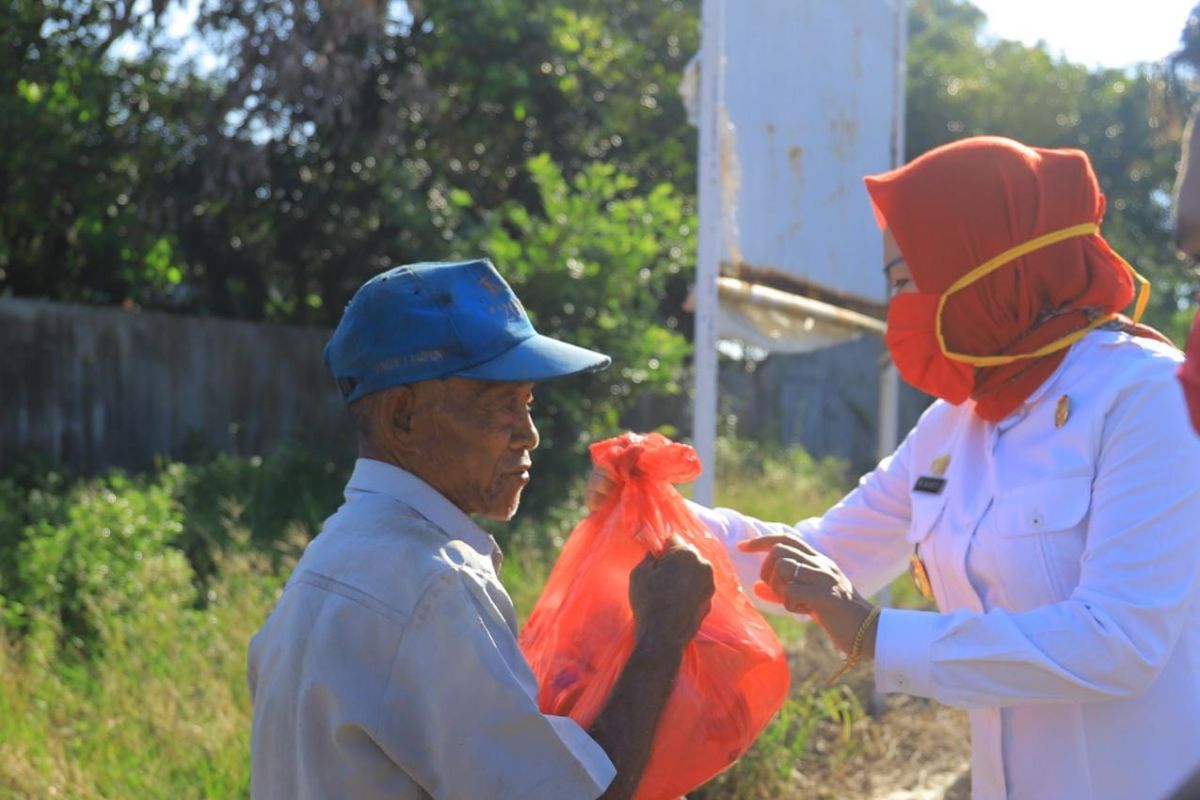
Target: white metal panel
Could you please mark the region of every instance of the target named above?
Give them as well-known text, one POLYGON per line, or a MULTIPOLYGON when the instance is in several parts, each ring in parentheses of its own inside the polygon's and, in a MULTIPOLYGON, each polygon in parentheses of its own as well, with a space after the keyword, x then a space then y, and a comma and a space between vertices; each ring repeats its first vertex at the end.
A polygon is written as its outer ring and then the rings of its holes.
POLYGON ((726 260, 775 269, 833 291, 876 302, 886 300, 886 285, 880 270, 881 243, 861 177, 891 169, 902 116, 898 111, 896 92, 901 88, 903 4, 887 0, 740 0, 724 14, 724 92, 719 104, 731 127, 721 138, 732 137, 735 156, 722 158, 722 217, 732 214, 736 224, 723 225, 723 253, 726 260))
MULTIPOLYGON (((702 58, 693 61, 680 89, 699 127, 699 248, 697 264, 693 441, 707 470, 695 486, 695 499, 711 505, 714 487, 716 407, 717 327, 735 322, 777 351, 802 350, 858 335, 871 327, 828 325, 812 316, 802 319, 797 341, 783 342, 795 332, 776 318, 781 310, 769 304, 748 314, 745 303, 758 304, 754 297, 739 298, 740 305, 717 303, 718 261, 775 270, 826 292, 879 303, 886 301, 886 283, 880 271, 881 243, 861 177, 889 169, 902 160, 906 4, 900 0, 741 0, 727 6, 726 0, 702 0, 702 58)), ((883 381, 881 437, 894 437, 886 417, 893 416, 895 381, 883 381)))

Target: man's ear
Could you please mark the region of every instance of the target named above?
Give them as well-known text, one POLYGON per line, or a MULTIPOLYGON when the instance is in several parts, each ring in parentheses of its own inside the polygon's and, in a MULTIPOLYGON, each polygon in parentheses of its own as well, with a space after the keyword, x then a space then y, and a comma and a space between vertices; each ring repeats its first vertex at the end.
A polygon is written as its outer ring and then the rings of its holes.
POLYGON ((413 386, 403 385, 387 390, 378 418, 383 435, 396 444, 402 444, 410 441, 413 431, 413 418, 417 403, 416 391, 413 386))

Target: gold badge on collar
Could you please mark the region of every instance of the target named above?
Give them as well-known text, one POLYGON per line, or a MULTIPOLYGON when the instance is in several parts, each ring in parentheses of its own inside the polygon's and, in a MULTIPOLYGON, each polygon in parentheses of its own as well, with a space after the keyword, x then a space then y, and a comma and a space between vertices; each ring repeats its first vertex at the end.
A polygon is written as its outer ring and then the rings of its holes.
POLYGON ((943 477, 947 471, 951 458, 948 454, 937 457, 931 464, 930 469, 931 474, 936 477, 943 477))
POLYGON ((914 491, 926 494, 941 495, 947 482, 944 476, 950 462, 950 455, 941 455, 930 464, 930 474, 919 476, 913 487, 914 491))
POLYGON ((1062 428, 1069 419, 1071 411, 1071 405, 1070 398, 1064 394, 1058 399, 1055 409, 1055 428, 1062 428))

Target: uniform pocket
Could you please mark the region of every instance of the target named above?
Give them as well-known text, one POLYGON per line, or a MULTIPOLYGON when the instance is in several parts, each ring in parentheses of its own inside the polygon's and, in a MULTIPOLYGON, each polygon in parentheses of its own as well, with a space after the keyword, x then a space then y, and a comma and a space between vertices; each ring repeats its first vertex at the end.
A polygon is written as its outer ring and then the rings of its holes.
POLYGON ((1091 503, 1091 478, 1086 475, 1040 481, 1006 492, 996 499, 995 509, 999 551, 1012 573, 1012 583, 1026 587, 1024 592, 1010 592, 1015 611, 1049 602, 1065 600, 1078 584, 1082 556, 1086 541, 1086 519, 1091 503), (1038 588, 1035 576, 1039 573, 1035 565, 1040 565, 1045 588, 1038 588))
POLYGON ((996 523, 999 535, 1013 537, 1026 536, 1074 529, 1085 517, 1090 507, 1091 499, 1091 476, 1076 476, 1041 481, 1012 489, 998 497, 995 504, 996 523))

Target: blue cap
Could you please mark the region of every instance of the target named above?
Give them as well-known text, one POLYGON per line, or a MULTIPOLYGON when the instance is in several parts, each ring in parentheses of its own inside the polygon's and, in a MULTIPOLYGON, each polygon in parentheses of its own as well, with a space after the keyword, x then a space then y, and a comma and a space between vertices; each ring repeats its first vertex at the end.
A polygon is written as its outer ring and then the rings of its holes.
POLYGON ((388 387, 439 378, 459 377, 493 381, 538 381, 603 369, 612 361, 608 356, 536 333, 519 299, 488 260, 443 263, 422 263, 393 268, 368 280, 352 297, 323 354, 346 404, 388 387))

